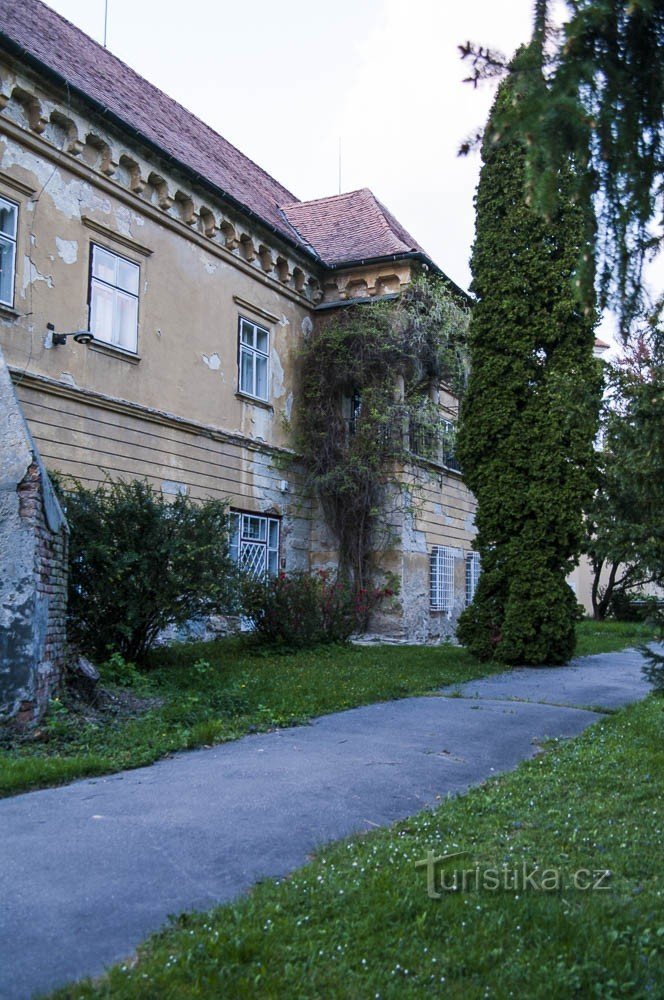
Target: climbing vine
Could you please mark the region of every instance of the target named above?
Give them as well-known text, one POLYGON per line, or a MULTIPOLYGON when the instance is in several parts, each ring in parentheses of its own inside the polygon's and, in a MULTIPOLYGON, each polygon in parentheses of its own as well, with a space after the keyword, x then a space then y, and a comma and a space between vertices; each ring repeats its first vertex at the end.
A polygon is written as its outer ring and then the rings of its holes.
POLYGON ((413 434, 417 433, 417 454, 432 453, 441 445, 440 410, 430 391, 444 385, 457 396, 462 393, 467 373, 465 344, 468 321, 468 305, 455 299, 443 280, 421 273, 397 299, 342 307, 319 324, 302 350, 302 388, 295 427, 298 450, 304 457, 310 483, 320 500, 324 515, 338 547, 340 572, 360 587, 367 585, 376 565, 391 486, 401 488, 396 470, 412 456, 413 434))

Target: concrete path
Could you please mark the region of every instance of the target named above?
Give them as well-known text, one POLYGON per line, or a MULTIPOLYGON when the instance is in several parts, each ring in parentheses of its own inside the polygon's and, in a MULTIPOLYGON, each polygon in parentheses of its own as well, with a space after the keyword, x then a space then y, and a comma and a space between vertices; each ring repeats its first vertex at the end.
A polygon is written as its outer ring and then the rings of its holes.
POLYGON ((544 739, 576 736, 601 716, 587 707, 613 709, 645 696, 649 688, 640 675, 640 654, 630 651, 580 659, 565 668, 519 669, 443 691, 442 696, 414 698, 368 706, 316 719, 312 725, 253 736, 208 750, 184 753, 146 768, 0 800, 0 997, 4 1000, 29 997, 83 976, 100 974, 105 966, 129 957, 142 939, 163 925, 169 914, 230 900, 262 878, 282 876, 303 864, 312 851, 329 841, 394 821, 463 791, 533 755, 544 739))

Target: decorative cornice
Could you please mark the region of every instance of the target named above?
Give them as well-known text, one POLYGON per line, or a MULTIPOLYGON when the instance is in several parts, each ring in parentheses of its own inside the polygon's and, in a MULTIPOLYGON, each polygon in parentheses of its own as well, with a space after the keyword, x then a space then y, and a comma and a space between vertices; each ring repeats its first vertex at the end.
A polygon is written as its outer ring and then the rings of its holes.
POLYGON ((216 441, 232 444, 249 450, 290 459, 298 459, 298 455, 294 450, 270 445, 255 440, 239 433, 227 431, 213 425, 191 420, 168 412, 101 393, 97 391, 70 385, 46 376, 24 371, 12 365, 8 365, 11 377, 15 384, 88 404, 95 407, 175 429, 197 436, 204 436, 216 441))
POLYGON ((275 233, 263 231, 259 221, 243 215, 239 208, 225 203, 222 197, 195 188, 169 165, 160 161, 156 153, 144 153, 140 143, 132 135, 108 132, 106 124, 95 123, 88 109, 82 112, 47 90, 43 79, 37 83, 17 66, 0 66, 0 131, 67 170, 81 177, 160 223, 193 240, 294 301, 312 307, 322 296, 316 265, 275 233))
POLYGON ((233 301, 242 308, 259 316, 266 320, 272 324, 278 323, 280 318, 269 312, 236 295, 233 295, 233 301))
POLYGON ((87 216, 81 216, 81 222, 88 228, 107 239, 112 241, 143 256, 151 256, 154 251, 106 226, 87 216))
POLYGON ((0 172, 0 182, 12 188, 17 192, 26 196, 31 196, 36 193, 36 189, 22 182, 1 170, 0 172))

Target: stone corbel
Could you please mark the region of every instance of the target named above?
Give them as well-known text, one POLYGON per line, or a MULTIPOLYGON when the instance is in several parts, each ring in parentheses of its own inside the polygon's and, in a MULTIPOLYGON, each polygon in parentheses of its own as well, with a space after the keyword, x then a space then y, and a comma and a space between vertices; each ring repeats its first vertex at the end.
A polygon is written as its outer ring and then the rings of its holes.
POLYGON ((200 222, 204 235, 209 238, 213 238, 216 234, 218 229, 215 217, 213 212, 208 206, 201 206, 199 213, 200 222))
POLYGON ((275 263, 270 248, 264 244, 259 245, 258 254, 263 271, 269 273, 274 269, 275 263))
POLYGON ((290 270, 288 260, 282 256, 278 256, 276 262, 275 268, 279 279, 284 284, 289 281, 290 270))
POLYGON ((224 238, 226 250, 227 248, 231 252, 239 248, 240 243, 234 226, 228 219, 222 219, 220 223, 219 228, 224 238))
POLYGON ((168 211, 174 203, 175 198, 170 195, 167 182, 164 178, 152 171, 148 177, 148 182, 154 189, 159 207, 164 211, 168 211))
POLYGON ((247 262, 251 262, 257 257, 257 251, 252 238, 249 234, 244 233, 240 237, 239 242, 241 255, 247 262))
POLYGON ((198 221, 198 215, 195 209, 194 203, 191 197, 185 192, 178 190, 175 194, 175 202, 179 210, 181 219, 186 225, 194 227, 198 221))
POLYGON ((141 194, 146 186, 147 180, 142 176, 141 169, 141 165, 133 158, 125 153, 120 156, 120 166, 125 168, 129 175, 129 187, 135 194, 141 194))

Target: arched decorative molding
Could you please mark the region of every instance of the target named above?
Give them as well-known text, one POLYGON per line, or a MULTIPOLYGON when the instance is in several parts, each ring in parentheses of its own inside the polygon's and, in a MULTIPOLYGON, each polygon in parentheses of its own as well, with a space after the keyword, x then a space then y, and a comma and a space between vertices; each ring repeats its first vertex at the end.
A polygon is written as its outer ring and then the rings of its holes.
POLYGON ((258 254, 261 266, 264 272, 269 273, 274 269, 275 264, 271 249, 264 244, 260 244, 258 251, 258 254))
POLYGON ((213 211, 207 206, 201 206, 199 213, 198 212, 202 230, 205 236, 212 239, 218 231, 218 227, 216 221, 213 211))
POLYGON ((41 89, 36 93, 33 81, 16 69, 0 66, 0 111, 13 129, 31 130, 40 141, 58 152, 80 159, 80 168, 97 172, 134 195, 142 196, 147 203, 194 229, 199 235, 216 242, 266 276, 311 301, 319 303, 323 295, 318 279, 304 266, 295 263, 277 235, 273 241, 258 222, 254 231, 254 220, 225 216, 226 208, 222 198, 217 208, 214 201, 202 205, 193 190, 188 190, 171 177, 166 166, 154 167, 162 161, 146 159, 141 151, 134 149, 128 136, 120 139, 83 111, 59 104, 60 98, 45 96, 41 89))
POLYGON ((251 262, 257 257, 257 251, 251 235, 245 233, 240 234, 239 244, 240 254, 245 261, 251 262))
POLYGON ((240 245, 240 241, 237 234, 235 227, 228 219, 222 219, 219 227, 224 239, 226 248, 232 252, 238 249, 240 245))
POLYGON ((162 210, 167 211, 171 208, 174 202, 174 197, 170 194, 167 181, 158 173, 152 171, 148 177, 148 184, 152 187, 157 204, 162 210))
POLYGON ((119 162, 120 166, 126 170, 128 175, 128 185, 131 190, 140 195, 144 190, 147 182, 142 173, 141 166, 137 160, 124 152, 120 157, 119 162))
POLYGON ((275 269, 279 280, 284 284, 288 282, 290 269, 288 260, 283 255, 279 255, 276 260, 275 269))
POLYGON ((355 298, 364 297, 369 294, 369 287, 367 281, 363 278, 352 278, 347 281, 345 289, 345 294, 346 298, 355 298))
POLYGON ((47 120, 42 113, 42 106, 41 102, 37 97, 18 85, 14 87, 11 95, 14 99, 22 108, 30 129, 40 135, 45 129, 47 124, 47 120))
POLYGON ((198 218, 193 199, 184 191, 179 189, 175 192, 174 201, 179 212, 181 220, 190 226, 196 225, 198 218))
POLYGON ((57 128, 61 129, 64 135, 64 143, 62 147, 62 151, 74 156, 80 155, 83 149, 84 145, 80 138, 78 124, 71 118, 56 109, 50 113, 50 120, 57 128))
POLYGON ((96 151, 98 159, 95 163, 94 157, 86 157, 91 166, 95 166, 105 175, 110 177, 115 174, 119 164, 119 156, 107 141, 97 133, 89 131, 85 137, 85 145, 83 149, 83 153, 84 157, 87 149, 96 151))
POLYGON ((379 296, 389 294, 396 294, 400 292, 401 288, 401 282, 398 274, 388 274, 377 278, 374 287, 373 295, 379 296))

